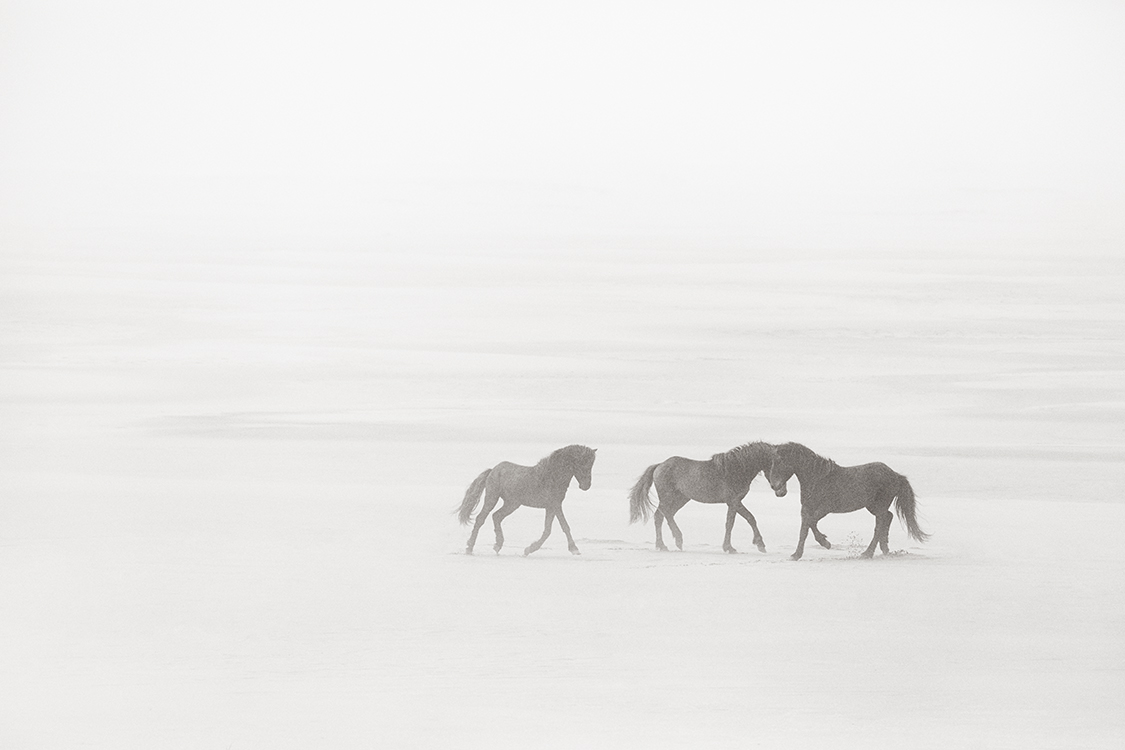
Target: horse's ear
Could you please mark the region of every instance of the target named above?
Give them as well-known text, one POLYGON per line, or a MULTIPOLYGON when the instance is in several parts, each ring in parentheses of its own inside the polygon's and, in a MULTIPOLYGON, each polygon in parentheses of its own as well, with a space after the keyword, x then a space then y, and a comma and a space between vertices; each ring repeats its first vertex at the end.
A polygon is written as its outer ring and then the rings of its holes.
POLYGON ((591 449, 596 453, 598 449, 596 448, 591 449))

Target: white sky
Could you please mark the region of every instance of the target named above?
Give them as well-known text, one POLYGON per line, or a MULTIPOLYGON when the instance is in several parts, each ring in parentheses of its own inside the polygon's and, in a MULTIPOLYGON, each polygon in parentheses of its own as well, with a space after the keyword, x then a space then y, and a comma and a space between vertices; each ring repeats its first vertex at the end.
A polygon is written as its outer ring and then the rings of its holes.
POLYGON ((767 250, 797 248, 1121 252, 1125 235, 1125 4, 1118 2, 611 2, 337 2, 0 0, 0 239, 6 246, 80 247, 99 243, 236 248, 242 245, 357 248, 689 244, 767 250))

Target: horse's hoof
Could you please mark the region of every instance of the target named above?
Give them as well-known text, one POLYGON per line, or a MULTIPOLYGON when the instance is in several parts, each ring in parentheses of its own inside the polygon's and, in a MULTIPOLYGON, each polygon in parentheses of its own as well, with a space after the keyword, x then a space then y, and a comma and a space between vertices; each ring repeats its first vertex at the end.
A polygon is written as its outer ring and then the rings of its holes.
POLYGON ((523 556, 529 556, 532 552, 536 551, 535 550, 529 547, 523 551, 523 556))
POLYGON ((860 557, 866 559, 872 559, 873 557, 873 551, 866 551, 862 553, 861 552, 860 557))
POLYGON ((473 551, 471 548, 467 548, 465 552, 465 554, 471 556, 473 555, 473 551))
POLYGON ((665 552, 669 551, 666 545, 661 544, 656 546, 657 551, 665 552))
POLYGON ((731 546, 729 546, 724 548, 724 552, 725 551, 730 554, 737 554, 737 549, 731 546))
POLYGON ((573 555, 581 555, 581 553, 577 548, 573 548, 569 550, 573 555))
POLYGON ((766 548, 764 544, 759 543, 756 546, 760 553, 764 553, 763 554, 767 552, 766 548))
POLYGON ((794 561, 798 561, 801 559, 801 555, 794 553, 796 554, 790 555, 790 559, 794 561))
POLYGON ((831 543, 826 539, 822 542, 821 541, 821 546, 826 549, 831 549, 832 547, 831 543))

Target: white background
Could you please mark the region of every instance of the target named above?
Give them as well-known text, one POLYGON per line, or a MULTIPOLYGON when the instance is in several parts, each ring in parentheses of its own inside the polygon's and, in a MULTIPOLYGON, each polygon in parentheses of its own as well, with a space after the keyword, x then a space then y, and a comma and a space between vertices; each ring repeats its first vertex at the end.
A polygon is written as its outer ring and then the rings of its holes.
POLYGON ((1125 302, 1125 12, 1118 3, 836 3, 356 4, 4 2, 0 7, 0 422, 0 743, 5 747, 725 747, 892 743, 912 747, 1118 747, 1125 738, 1125 583, 1116 531, 1125 519, 1125 302), (685 551, 656 554, 650 527, 628 526, 625 493, 645 467, 674 454, 701 458, 750 440, 799 441, 845 465, 881 459, 912 479, 930 544, 915 544, 894 524, 891 557, 857 561, 873 530, 866 512, 823 521, 835 547, 788 561, 798 531, 797 492, 778 500, 758 479, 747 498, 770 551, 757 554, 740 520, 734 557, 720 553, 723 509, 692 503, 680 513, 685 551), (559 532, 531 559, 518 554, 541 530, 541 514, 525 508, 504 522, 510 546, 493 556, 489 524, 472 558, 451 512, 476 474, 503 459, 528 464, 574 441, 600 448, 591 491, 572 489, 565 506, 583 556, 571 557, 559 532))

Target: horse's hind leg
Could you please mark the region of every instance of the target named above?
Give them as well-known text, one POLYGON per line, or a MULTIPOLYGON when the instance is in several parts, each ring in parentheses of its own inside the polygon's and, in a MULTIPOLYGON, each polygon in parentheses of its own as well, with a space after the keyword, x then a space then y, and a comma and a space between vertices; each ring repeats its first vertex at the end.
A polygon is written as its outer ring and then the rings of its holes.
POLYGON ((893 513, 888 509, 883 515, 882 533, 879 542, 880 547, 884 555, 889 554, 889 530, 893 517, 893 513))
POLYGON ((821 533, 817 526, 817 521, 814 521, 810 528, 815 540, 825 549, 831 549, 831 544, 825 535, 821 533))
POLYGON ((674 520, 674 511, 665 514, 666 520, 675 542, 678 549, 682 551, 683 545, 683 541, 682 532, 674 520))
POLYGON ((667 486, 663 488, 658 484, 657 488, 659 500, 657 510, 654 516, 657 535, 657 549, 666 551, 661 535, 661 521, 666 520, 678 549, 682 550, 683 539, 682 534, 674 519, 674 514, 688 502, 689 498, 677 490, 667 486))
POLYGON ((543 544, 549 536, 551 532, 555 514, 553 509, 549 508, 545 510, 545 519, 544 530, 541 538, 529 545, 524 551, 524 556, 527 556, 541 548, 543 544))
POLYGON ((658 507, 654 513, 655 541, 656 549, 660 551, 667 551, 667 547, 664 542, 662 536, 662 529, 664 521, 664 512, 658 507))
POLYGON ((504 543, 504 538, 501 525, 502 521, 516 509, 519 505, 518 503, 505 500, 501 508, 496 511, 493 515, 493 519, 496 539, 494 546, 494 551, 498 554, 502 548, 504 543))
POLYGON ((888 509, 881 511, 872 511, 875 516, 875 525, 873 537, 868 547, 860 556, 871 559, 877 546, 882 546, 885 555, 888 551, 887 538, 889 534, 889 528, 893 515, 888 509))
POLYGON ((568 541, 568 549, 571 553, 576 555, 580 554, 579 550, 573 539, 569 525, 560 506, 556 509, 555 514, 559 521, 561 527, 568 541))
POLYGON ((766 549, 764 542, 753 515, 744 505, 741 501, 732 507, 732 509, 748 521, 754 533, 753 542, 760 552, 765 553, 766 549))
POLYGON ((473 549, 477 539, 478 534, 485 521, 499 500, 499 493, 486 492, 485 501, 477 516, 466 547, 466 554, 473 555, 473 549))

